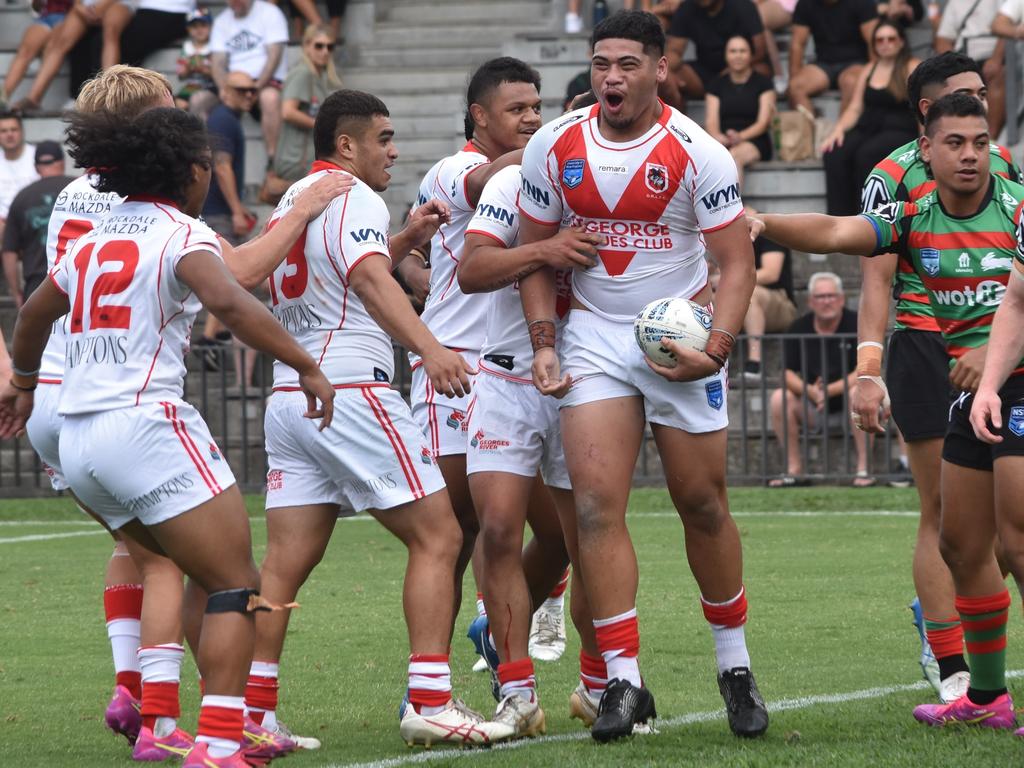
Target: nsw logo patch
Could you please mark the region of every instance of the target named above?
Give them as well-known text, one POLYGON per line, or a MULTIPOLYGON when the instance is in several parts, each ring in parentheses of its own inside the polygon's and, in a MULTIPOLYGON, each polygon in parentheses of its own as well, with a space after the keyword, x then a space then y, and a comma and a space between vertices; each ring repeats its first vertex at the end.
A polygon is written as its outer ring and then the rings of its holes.
POLYGON ((922 248, 920 251, 920 258, 922 266, 926 273, 931 276, 937 275, 940 270, 940 250, 933 248, 922 248))
POLYGON ((718 411, 722 408, 724 401, 724 394, 723 385, 720 380, 715 380, 705 384, 708 405, 718 411))
POLYGON ((574 158, 566 161, 563 166, 562 173, 562 184, 569 189, 574 189, 582 183, 584 176, 586 161, 581 158, 574 158))
POLYGON ((1007 427, 1015 436, 1019 437, 1024 436, 1024 404, 1011 407, 1007 423, 1007 427))

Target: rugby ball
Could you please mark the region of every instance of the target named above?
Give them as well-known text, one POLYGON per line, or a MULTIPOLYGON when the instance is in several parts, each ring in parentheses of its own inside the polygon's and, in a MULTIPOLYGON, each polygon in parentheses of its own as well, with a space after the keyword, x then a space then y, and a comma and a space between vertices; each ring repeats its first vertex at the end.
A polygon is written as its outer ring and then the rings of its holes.
POLYGON ((642 352, 654 362, 669 367, 675 366, 677 361, 674 355, 662 345, 661 340, 667 338, 678 342, 683 346, 699 351, 703 350, 708 339, 713 319, 712 313, 704 306, 683 298, 667 298, 651 302, 641 311, 634 322, 634 332, 637 343, 642 352))

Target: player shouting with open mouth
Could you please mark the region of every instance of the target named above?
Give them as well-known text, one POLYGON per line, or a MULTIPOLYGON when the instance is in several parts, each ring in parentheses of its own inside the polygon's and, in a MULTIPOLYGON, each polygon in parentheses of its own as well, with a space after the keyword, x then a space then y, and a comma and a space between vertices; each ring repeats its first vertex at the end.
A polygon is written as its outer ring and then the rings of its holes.
POLYGON ((621 11, 594 29, 591 83, 600 104, 564 116, 542 127, 527 145, 522 166, 520 242, 530 243, 552 236, 564 225, 604 236, 596 267, 573 272, 573 298, 560 356, 556 352, 556 289, 553 270, 546 266, 521 280, 520 292, 534 352, 533 380, 543 394, 564 395, 560 413, 565 455, 574 492, 580 563, 599 647, 609 678, 591 734, 601 742, 633 733, 633 726, 656 715, 653 697, 642 682, 638 661, 637 560, 624 519, 632 477, 646 421, 651 423, 671 494, 685 529, 687 555, 715 641, 720 685, 732 730, 740 735, 758 736, 768 727, 767 713, 753 680, 744 634, 747 609, 739 534, 728 510, 725 485, 727 422, 724 366, 754 290, 754 260, 743 218, 735 165, 726 150, 689 119, 659 101, 656 90, 667 74, 663 31, 653 14, 621 11), (652 367, 635 346, 632 321, 646 304, 669 294, 709 305, 711 296, 705 257, 709 249, 721 266, 720 301, 706 352, 697 352, 670 345, 680 361, 675 368, 652 367))

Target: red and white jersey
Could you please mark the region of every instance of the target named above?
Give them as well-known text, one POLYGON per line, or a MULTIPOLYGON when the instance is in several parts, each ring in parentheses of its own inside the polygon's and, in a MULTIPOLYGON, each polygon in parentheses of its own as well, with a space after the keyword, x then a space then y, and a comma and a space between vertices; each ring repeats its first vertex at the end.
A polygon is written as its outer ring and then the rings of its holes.
MULTIPOLYGON (((470 172, 490 161, 469 142, 460 151, 439 161, 427 173, 421 182, 418 195, 418 205, 435 198, 449 205, 451 216, 450 222, 440 227, 431 240, 431 271, 430 288, 421 317, 426 326, 442 345, 459 350, 478 350, 483 342, 486 307, 486 298, 481 295, 462 293, 455 273, 462 255, 466 228, 476 209, 468 200, 466 185, 470 172)), ((415 362, 415 356, 409 356, 415 362)))
POLYGON ((202 250, 221 256, 216 234, 202 222, 183 213, 170 201, 146 197, 131 197, 115 207, 88 233, 81 237, 49 274, 57 287, 68 295, 70 306, 66 360, 59 412, 63 415, 101 412, 182 397, 191 327, 201 305, 188 286, 178 279, 175 268, 184 256, 202 250))
MULTIPOLYGON (((92 229, 115 206, 120 204, 124 199, 115 193, 102 193, 94 189, 88 175, 83 175, 70 182, 57 197, 49 220, 46 244, 46 253, 49 271, 58 264, 77 239, 92 229)), ((40 366, 40 381, 53 384, 61 382, 65 363, 68 317, 64 316, 53 324, 50 338, 44 350, 40 366)))
MULTIPOLYGON (((359 298, 349 287, 349 276, 352 269, 366 257, 379 253, 390 260, 389 235, 390 218, 386 203, 368 186, 357 178, 355 185, 347 194, 333 200, 322 214, 311 222, 271 277, 272 310, 277 319, 319 365, 327 378, 336 385, 392 381, 394 369, 394 353, 391 339, 369 314, 359 298)), ((292 206, 297 195, 327 172, 340 169, 332 163, 318 161, 313 164, 311 174, 289 187, 267 225, 271 228, 292 206)), ((280 362, 274 362, 274 388, 284 390, 298 389, 298 377, 294 369, 280 362)))
MULTIPOLYGON (((488 299, 486 329, 486 337, 481 348, 479 368, 496 376, 531 384, 532 347, 521 303, 518 281, 486 295, 488 299)), ((518 238, 519 222, 517 203, 521 181, 519 165, 511 165, 495 173, 485 187, 466 232, 490 237, 506 248, 514 247, 518 238)), ((560 319, 567 315, 571 297, 571 270, 561 270, 556 273, 558 292, 557 314, 560 319)))
POLYGON ((660 119, 641 138, 616 144, 599 133, 599 105, 572 112, 544 126, 530 139, 523 156, 520 213, 539 223, 576 227, 605 236, 597 267, 573 271, 573 293, 577 299, 596 314, 614 321, 631 321, 648 302, 665 297, 691 298, 703 288, 708 280, 703 234, 726 226, 743 214, 735 164, 727 150, 690 119, 664 104, 660 119))

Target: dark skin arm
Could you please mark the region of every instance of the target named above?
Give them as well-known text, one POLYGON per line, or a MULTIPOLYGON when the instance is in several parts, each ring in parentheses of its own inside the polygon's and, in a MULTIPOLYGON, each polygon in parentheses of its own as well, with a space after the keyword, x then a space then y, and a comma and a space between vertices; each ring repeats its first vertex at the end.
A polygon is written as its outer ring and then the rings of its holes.
POLYGON ((604 238, 577 230, 562 230, 550 239, 507 249, 490 236, 474 233, 467 233, 462 258, 458 267, 457 274, 460 286, 464 293, 477 293, 494 291, 520 280, 545 265, 554 269, 589 268, 596 264, 597 252, 596 247, 604 238))

